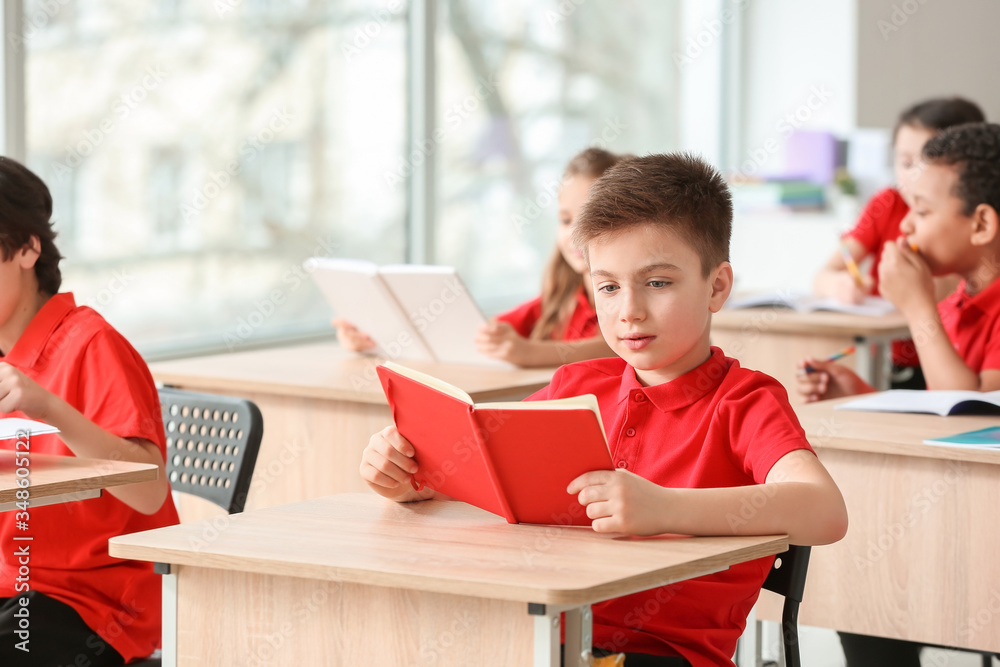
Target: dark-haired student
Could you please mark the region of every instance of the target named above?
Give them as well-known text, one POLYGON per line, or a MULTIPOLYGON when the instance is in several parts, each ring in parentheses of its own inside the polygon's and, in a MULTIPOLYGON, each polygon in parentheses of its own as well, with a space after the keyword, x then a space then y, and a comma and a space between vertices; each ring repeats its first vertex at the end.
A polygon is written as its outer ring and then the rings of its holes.
MULTIPOLYGON (((588 471, 568 486, 591 519, 594 531, 648 536, 669 533, 696 535, 788 534, 792 544, 815 545, 838 541, 847 531, 846 509, 838 488, 814 454, 779 382, 763 374, 745 368, 708 342, 712 315, 722 307, 732 288, 733 274, 728 258, 732 215, 730 192, 718 171, 691 155, 673 154, 624 159, 596 181, 578 221, 573 240, 584 251, 593 285, 601 334, 617 356, 562 365, 549 385, 527 400, 556 399, 589 393, 596 395, 617 471, 588 471)), ((737 641, 774 558, 768 557, 733 566, 729 570, 593 605, 593 646, 606 665, 614 662, 607 654, 625 653, 625 664, 639 667, 714 666, 731 664, 737 641)), ((362 456, 361 476, 376 493, 400 502, 433 498, 434 490, 413 491, 408 478, 418 470, 412 445, 391 425, 372 436, 362 456)))
MULTIPOLYGON (((157 391, 143 359, 94 309, 77 306, 71 293, 61 293, 60 257, 51 221, 52 201, 45 183, 18 162, 0 156, 0 398, 0 417, 29 417, 58 427, 60 434, 31 437, 29 452, 157 464, 158 480, 110 489, 100 498, 28 509, 28 533, 18 530, 19 511, 0 514, 0 665, 66 665, 113 666, 151 654, 161 641, 161 582, 149 564, 110 558, 107 544, 110 537, 178 523, 164 472, 165 442, 157 391), (14 546, 29 545, 29 577, 20 577, 14 546), (33 538, 30 542, 14 540, 26 534, 33 538), (27 609, 27 634, 22 612, 27 609)), ((14 441, 0 441, 0 447, 11 449, 14 441)))
MULTIPOLYGON (((879 273, 881 292, 906 316, 929 390, 1000 391, 1000 186, 1000 124, 976 123, 949 128, 928 141, 922 149, 923 168, 912 185, 912 206, 901 225, 901 236, 885 243, 879 273), (958 274, 963 280, 952 294, 938 303, 934 288, 934 276, 958 274)), ((840 633, 849 667, 880 665, 919 666, 921 644, 840 633)), ((844 365, 806 358, 799 366, 809 365, 817 371, 799 376, 799 391, 808 402, 875 390, 844 365)))
MULTIPOLYGON (((985 121, 985 115, 974 102, 959 97, 927 99, 905 109, 899 116, 893 134, 894 167, 896 186, 881 190, 868 202, 854 228, 844 234, 841 242, 856 264, 871 258, 870 270, 859 285, 848 269, 843 252, 834 252, 813 282, 816 295, 832 297, 844 303, 859 303, 867 295, 879 295, 879 265, 884 244, 899 237, 901 224, 912 204, 911 187, 920 169, 920 156, 923 145, 931 138, 947 128, 966 123, 985 121)), ((912 340, 894 341, 892 349, 893 370, 892 388, 923 389, 925 384, 912 340)), ((935 293, 939 299, 952 292, 958 281, 957 277, 941 275, 935 278, 935 293)))

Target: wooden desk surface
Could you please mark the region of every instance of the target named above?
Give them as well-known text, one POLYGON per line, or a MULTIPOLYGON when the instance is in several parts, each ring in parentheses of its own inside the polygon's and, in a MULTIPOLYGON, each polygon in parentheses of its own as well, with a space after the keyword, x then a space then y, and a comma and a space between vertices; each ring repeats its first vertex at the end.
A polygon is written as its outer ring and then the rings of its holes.
MULTIPOLYGON (((150 370, 157 381, 191 390, 244 395, 250 391, 311 398, 342 400, 358 403, 386 404, 375 370, 381 359, 347 352, 333 342, 323 342, 150 363, 150 370)), ((506 369, 413 362, 404 360, 400 363, 431 374, 464 390, 476 401, 494 400, 532 393, 548 384, 555 369, 506 369)))
POLYGON ((817 447, 841 450, 1000 465, 1000 451, 972 448, 924 445, 922 440, 995 426, 999 423, 996 416, 956 416, 942 417, 938 415, 837 410, 834 406, 854 400, 857 396, 808 404, 794 405, 794 409, 811 443, 817 447))
POLYGON ((496 599, 554 604, 580 604, 617 596, 727 568, 733 564, 785 551, 788 543, 785 536, 633 539, 601 535, 585 528, 509 525, 501 518, 463 503, 443 500, 400 505, 370 493, 336 495, 234 515, 214 540, 205 540, 203 521, 113 538, 109 553, 117 557, 282 576, 300 577, 496 599))
MULTIPOLYGON (((148 464, 30 453, 30 484, 29 488, 31 501, 63 495, 79 493, 138 482, 152 481, 157 478, 157 466, 148 464)), ((0 505, 17 501, 16 493, 20 488, 16 482, 15 452, 8 450, 0 450, 0 505)))
POLYGON ((890 338, 905 338, 909 336, 909 329, 905 318, 898 312, 882 316, 867 316, 824 311, 801 313, 785 308, 761 308, 724 309, 713 315, 712 328, 722 330, 740 330, 750 333, 757 332, 818 335, 841 335, 890 338))

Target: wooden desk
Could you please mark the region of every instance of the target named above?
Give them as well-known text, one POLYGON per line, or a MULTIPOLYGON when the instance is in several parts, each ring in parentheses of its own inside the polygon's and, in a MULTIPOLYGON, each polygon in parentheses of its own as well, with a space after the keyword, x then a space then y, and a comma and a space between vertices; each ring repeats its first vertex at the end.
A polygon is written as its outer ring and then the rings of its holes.
MULTIPOLYGON (((157 478, 156 465, 148 464, 30 453, 27 457, 31 463, 26 467, 30 472, 29 478, 30 509, 56 503, 82 500, 99 497, 104 488, 140 482, 151 481, 157 478)), ((23 458, 24 453, 0 449, 0 512, 15 509, 17 500, 17 491, 23 490, 18 484, 16 458, 23 458)))
MULTIPOLYGON (((189 390, 239 396, 252 400, 262 410, 264 433, 247 503, 248 510, 344 492, 367 490, 358 473, 361 454, 371 435, 393 422, 375 371, 378 359, 348 353, 332 342, 284 347, 154 363, 149 366, 157 382, 189 390)), ((555 369, 503 369, 403 362, 462 388, 476 401, 518 400, 547 385, 555 369)), ((218 508, 185 495, 179 505, 183 521, 218 514, 218 508)))
MULTIPOLYGON (((997 417, 941 417, 928 415, 834 411, 833 406, 849 398, 795 407, 810 440, 842 491, 848 507, 850 524, 846 538, 836 544, 813 549, 799 624, 981 650, 1000 651, 1000 529, 995 512, 1000 508, 1000 452, 922 445, 924 439, 998 425, 997 417)), ((759 614, 771 621, 780 617, 780 608, 762 594, 759 614)))
POLYGON ((878 388, 888 388, 891 363, 891 341, 910 336, 905 318, 899 313, 877 317, 828 312, 800 313, 784 308, 766 308, 725 309, 713 315, 711 340, 729 356, 736 358, 746 367, 767 373, 783 384, 796 403, 796 363, 807 357, 825 358, 852 345, 858 346, 854 356, 841 362, 853 366, 860 376, 878 388))
POLYGON ((637 540, 600 535, 586 528, 508 525, 503 519, 463 503, 434 501, 401 505, 368 493, 333 496, 234 515, 207 540, 210 521, 179 525, 111 539, 109 552, 116 557, 170 563, 173 574, 164 580, 164 664, 185 666, 230 664, 425 665, 437 667, 479 665, 529 665, 559 665, 559 612, 567 611, 568 656, 579 655, 590 646, 589 603, 723 570, 730 565, 787 550, 786 537, 661 538, 637 540))

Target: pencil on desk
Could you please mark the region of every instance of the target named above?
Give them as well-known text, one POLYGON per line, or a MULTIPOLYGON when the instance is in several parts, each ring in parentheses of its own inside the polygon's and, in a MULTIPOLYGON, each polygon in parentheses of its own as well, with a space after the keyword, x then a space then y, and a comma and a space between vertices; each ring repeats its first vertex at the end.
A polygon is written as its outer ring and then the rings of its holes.
MULTIPOLYGON (((856 351, 856 346, 852 345, 825 359, 825 362, 833 362, 853 353, 856 351)), ((816 370, 811 366, 807 364, 804 368, 799 370, 797 374, 802 375, 814 372, 816 370)))
POLYGON ((862 275, 858 266, 846 245, 841 244, 841 251, 847 270, 851 275, 859 289, 864 290, 865 287, 862 275))

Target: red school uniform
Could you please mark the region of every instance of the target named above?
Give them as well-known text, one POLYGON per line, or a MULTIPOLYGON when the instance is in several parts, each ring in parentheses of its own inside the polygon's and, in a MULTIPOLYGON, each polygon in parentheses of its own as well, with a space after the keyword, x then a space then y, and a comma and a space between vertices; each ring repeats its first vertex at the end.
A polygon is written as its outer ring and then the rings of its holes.
MULTIPOLYGON (((900 224, 909 211, 909 207, 896 188, 887 188, 874 195, 863 210, 855 227, 844 234, 845 238, 850 237, 860 243, 868 254, 872 256, 870 275, 873 281, 873 295, 880 295, 878 269, 884 244, 889 241, 894 241, 901 235, 900 224)), ((893 362, 900 366, 919 366, 919 361, 912 339, 893 341, 893 362)))
MULTIPOLYGON (((632 367, 619 357, 586 361, 560 367, 550 385, 525 400, 554 399, 589 393, 597 395, 614 463, 662 486, 680 488, 714 488, 762 484, 774 463, 794 449, 812 450, 779 382, 762 373, 741 368, 738 362, 712 346, 710 358, 699 367, 670 382, 643 388, 632 367)), ((728 664, 772 562, 773 556, 733 566, 729 570, 593 605, 593 645, 611 651, 684 656, 694 667, 728 664)))
POLYGON ((937 304, 944 328, 959 355, 969 368, 978 374, 985 370, 1000 370, 1000 280, 995 280, 974 296, 966 294, 966 282, 962 281, 955 291, 937 304))
MULTIPOLYGON (((568 323, 564 326, 555 330, 552 339, 562 341, 572 341, 590 338, 599 334, 597 314, 595 309, 590 303, 585 289, 581 287, 577 295, 575 308, 568 323)), ((528 338, 541 316, 541 297, 539 296, 517 307, 498 316, 496 319, 510 323, 522 337, 528 338)))
MULTIPOLYGON (((128 660, 149 655, 161 642, 161 582, 149 563, 119 560, 108 555, 108 538, 178 523, 177 514, 170 495, 156 514, 146 516, 129 507, 107 492, 99 498, 30 509, 29 532, 16 530, 14 512, 0 513, 0 597, 14 596, 18 565, 5 557, 12 552, 14 535, 30 535, 30 588, 72 606, 87 625, 128 660)), ((40 310, 2 361, 14 366, 49 391, 61 397, 89 419, 116 436, 149 440, 165 451, 164 433, 157 391, 145 363, 132 346, 93 309, 76 306, 71 292, 54 295, 40 310)), ((56 435, 34 436, 30 441, 30 453, 74 455, 56 435)), ((0 442, 0 447, 13 448, 13 440, 0 442)), ((0 416, 23 416, 20 412, 0 416)))

